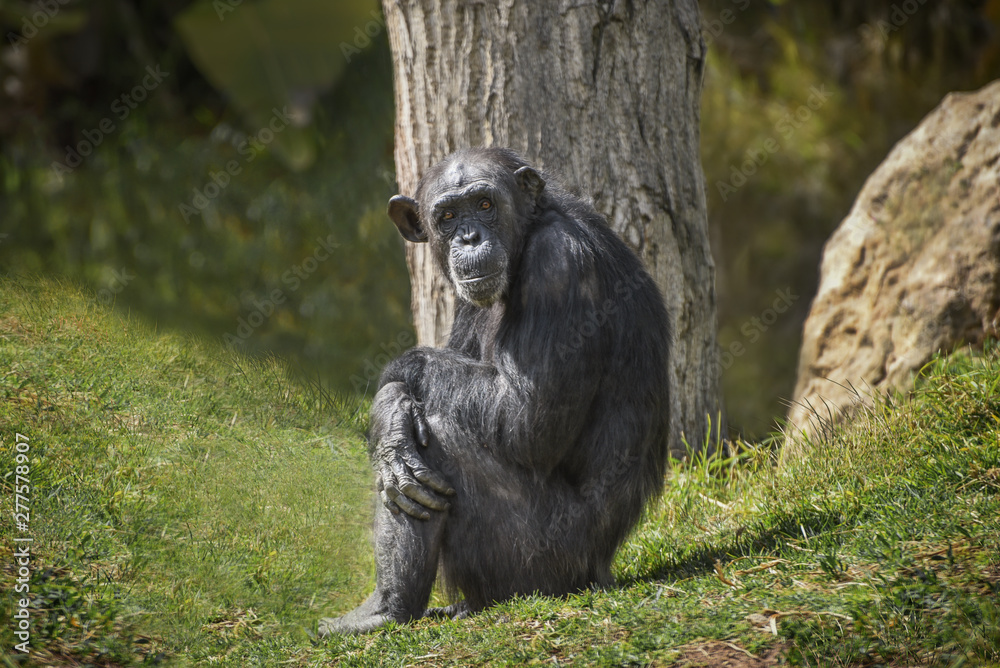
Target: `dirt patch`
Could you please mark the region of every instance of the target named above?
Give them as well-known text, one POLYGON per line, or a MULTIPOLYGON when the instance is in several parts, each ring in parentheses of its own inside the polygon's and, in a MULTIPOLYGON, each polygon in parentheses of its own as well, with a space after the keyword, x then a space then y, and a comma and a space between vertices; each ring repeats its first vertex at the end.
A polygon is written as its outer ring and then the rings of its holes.
POLYGON ((710 641, 681 647, 681 655, 671 664, 671 668, 761 668, 778 665, 782 653, 787 647, 783 644, 776 644, 757 654, 753 654, 733 643, 718 641, 710 641))

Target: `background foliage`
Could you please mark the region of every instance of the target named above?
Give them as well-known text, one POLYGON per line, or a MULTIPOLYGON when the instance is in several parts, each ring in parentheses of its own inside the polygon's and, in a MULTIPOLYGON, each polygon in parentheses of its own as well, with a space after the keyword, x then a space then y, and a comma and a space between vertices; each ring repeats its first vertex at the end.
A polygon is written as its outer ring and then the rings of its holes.
MULTIPOLYGON (((413 342, 402 244, 382 212, 392 192, 392 89, 388 47, 375 1, 219 0, 0 2, 0 272, 58 274, 88 283, 102 300, 163 326, 222 337, 251 352, 284 354, 327 387, 362 391, 388 357, 413 342), (67 163, 71 148, 82 154, 89 142, 94 148, 71 170, 53 170, 53 162, 67 163), (276 108, 288 122, 280 131, 264 134, 276 108), (147 66, 169 74, 150 88, 147 66)), ((1000 0, 925 0, 819 3, 754 0, 704 0, 701 4, 709 55, 702 109, 702 149, 718 278, 726 398, 732 429, 754 437, 769 429, 793 386, 801 326, 816 285, 822 243, 845 214, 864 179, 897 141, 949 91, 976 88, 1000 75, 1000 0), (792 307, 780 313, 773 307, 782 296, 792 307)))

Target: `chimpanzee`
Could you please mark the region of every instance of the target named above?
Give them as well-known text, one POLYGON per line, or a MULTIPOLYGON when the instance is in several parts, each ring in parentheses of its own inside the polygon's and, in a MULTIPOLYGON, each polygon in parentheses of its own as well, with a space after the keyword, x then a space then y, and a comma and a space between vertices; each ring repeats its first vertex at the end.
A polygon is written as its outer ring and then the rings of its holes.
POLYGON ((668 360, 671 342, 668 314, 658 289, 639 261, 590 204, 557 186, 512 151, 496 147, 459 150, 428 170, 419 183, 415 199, 400 195, 391 198, 387 212, 406 240, 429 244, 437 265, 453 286, 458 297, 453 327, 447 348, 414 347, 386 366, 372 405, 369 448, 380 498, 374 524, 376 592, 346 616, 320 620, 320 633, 364 633, 391 621, 403 622, 427 615, 463 616, 519 594, 562 595, 589 587, 613 585, 612 557, 638 519, 645 503, 662 489, 668 450, 668 360), (439 567, 450 595, 465 597, 447 608, 425 609, 439 567))

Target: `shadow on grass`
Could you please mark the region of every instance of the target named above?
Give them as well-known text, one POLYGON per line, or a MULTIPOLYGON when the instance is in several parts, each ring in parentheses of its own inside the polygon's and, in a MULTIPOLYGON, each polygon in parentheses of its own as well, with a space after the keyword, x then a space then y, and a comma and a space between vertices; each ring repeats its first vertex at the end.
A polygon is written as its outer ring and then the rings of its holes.
POLYGON ((830 539, 829 532, 845 524, 844 513, 831 509, 819 511, 809 507, 795 512, 785 512, 745 528, 727 532, 721 541, 713 544, 692 544, 680 554, 666 555, 664 559, 652 562, 645 574, 621 579, 619 585, 626 586, 637 583, 662 581, 674 582, 713 573, 716 569, 716 563, 724 565, 744 557, 759 556, 769 556, 786 549, 788 543, 815 538, 830 539))

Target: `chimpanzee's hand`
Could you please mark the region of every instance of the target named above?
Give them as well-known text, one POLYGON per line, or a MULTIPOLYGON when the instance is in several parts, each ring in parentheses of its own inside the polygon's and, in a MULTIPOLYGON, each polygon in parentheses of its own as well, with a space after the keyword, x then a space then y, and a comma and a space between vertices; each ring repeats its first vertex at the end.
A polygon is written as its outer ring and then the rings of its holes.
POLYGON ((372 421, 369 439, 369 450, 376 473, 376 483, 382 503, 395 514, 401 510, 416 518, 425 520, 430 518, 429 510, 448 510, 449 503, 436 493, 452 495, 455 491, 440 474, 430 470, 424 463, 417 450, 417 443, 425 447, 429 444, 429 429, 420 405, 411 398, 405 385, 399 381, 383 386, 375 396, 372 409, 372 421))

